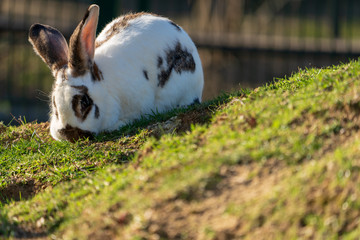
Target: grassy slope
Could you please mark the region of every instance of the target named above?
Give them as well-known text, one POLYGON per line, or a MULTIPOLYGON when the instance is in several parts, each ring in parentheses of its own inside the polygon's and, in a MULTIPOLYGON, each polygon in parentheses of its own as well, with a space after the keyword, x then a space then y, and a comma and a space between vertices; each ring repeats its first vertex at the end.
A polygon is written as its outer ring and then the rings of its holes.
POLYGON ((64 142, 55 142, 49 137, 46 124, 24 124, 20 128, 0 126, 0 193, 2 198, 0 208, 0 235, 17 237, 28 236, 60 238, 101 239, 105 237, 123 239, 175 238, 180 239, 243 238, 247 239, 276 238, 294 239, 299 238, 335 239, 339 237, 354 239, 360 235, 360 231, 357 227, 360 221, 360 189, 358 183, 360 179, 359 117, 360 107, 360 63, 356 62, 322 69, 308 69, 271 85, 256 89, 252 92, 241 92, 223 96, 213 101, 188 109, 181 109, 163 115, 157 114, 111 134, 99 136, 95 141, 80 141, 75 144, 64 142), (160 121, 166 121, 160 124, 153 124, 160 121))

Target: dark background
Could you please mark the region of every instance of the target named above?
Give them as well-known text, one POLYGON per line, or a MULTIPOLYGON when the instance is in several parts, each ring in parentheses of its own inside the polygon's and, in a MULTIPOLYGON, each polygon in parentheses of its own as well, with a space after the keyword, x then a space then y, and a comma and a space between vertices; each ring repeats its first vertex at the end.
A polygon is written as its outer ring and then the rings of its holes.
POLYGON ((190 0, 136 0, 132 1, 118 0, 89 1, 85 0, 0 0, 0 121, 11 122, 12 118, 21 116, 28 122, 35 120, 48 121, 48 101, 53 79, 49 69, 33 51, 26 35, 31 24, 38 22, 50 25, 57 28, 68 38, 91 3, 97 3, 100 7, 99 30, 115 17, 128 12, 147 11, 167 16, 180 25, 189 33, 198 47, 203 65, 205 76, 204 100, 212 98, 222 92, 242 88, 254 88, 281 77, 288 76, 299 68, 312 67, 321 67, 346 62, 350 59, 357 59, 360 52, 360 1, 352 0, 190 0))

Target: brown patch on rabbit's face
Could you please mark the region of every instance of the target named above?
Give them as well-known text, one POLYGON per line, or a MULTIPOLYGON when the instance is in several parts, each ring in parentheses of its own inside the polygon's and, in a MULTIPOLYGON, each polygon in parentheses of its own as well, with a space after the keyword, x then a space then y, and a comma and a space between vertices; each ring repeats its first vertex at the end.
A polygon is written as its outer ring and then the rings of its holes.
POLYGON ((140 13, 128 14, 123 16, 116 19, 114 23, 112 24, 111 28, 106 31, 106 39, 102 41, 98 42, 98 40, 95 44, 96 48, 101 46, 102 44, 106 42, 110 39, 115 35, 119 33, 125 29, 129 26, 129 21, 140 17, 144 15, 152 15, 157 16, 156 14, 143 12, 138 12, 140 13))
POLYGON ((71 125, 67 124, 65 128, 58 130, 59 133, 63 138, 64 139, 71 142, 74 142, 82 138, 87 138, 92 139, 93 137, 93 133, 89 131, 86 131, 76 127, 72 127, 71 125))
POLYGON ((160 71, 158 75, 158 86, 163 87, 169 79, 172 71, 174 70, 176 73, 181 74, 183 70, 184 71, 194 72, 196 67, 196 65, 193 57, 191 53, 189 53, 186 49, 182 49, 180 42, 177 42, 174 48, 166 50, 166 55, 167 69, 162 68, 162 58, 158 56, 158 67, 160 71))

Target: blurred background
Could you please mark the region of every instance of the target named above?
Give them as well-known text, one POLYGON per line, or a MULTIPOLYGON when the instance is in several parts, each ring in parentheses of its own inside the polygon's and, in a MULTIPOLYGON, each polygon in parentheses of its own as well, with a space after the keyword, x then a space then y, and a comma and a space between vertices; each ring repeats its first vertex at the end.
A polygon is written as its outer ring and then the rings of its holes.
POLYGON ((95 1, 79 0, 0 0, 0 120, 9 123, 13 117, 25 116, 27 122, 35 120, 39 122, 48 120, 48 102, 53 80, 50 70, 33 51, 27 39, 28 29, 32 23, 38 22, 50 25, 60 30, 67 39, 83 16, 90 3, 100 4, 99 30, 115 17, 128 12, 147 11, 167 16, 180 25, 189 33, 198 47, 203 65, 205 76, 204 100, 212 98, 225 91, 242 88, 253 88, 286 76, 300 68, 311 67, 321 67, 357 59, 360 52, 360 1, 354 0, 186 0, 101 0, 95 1))

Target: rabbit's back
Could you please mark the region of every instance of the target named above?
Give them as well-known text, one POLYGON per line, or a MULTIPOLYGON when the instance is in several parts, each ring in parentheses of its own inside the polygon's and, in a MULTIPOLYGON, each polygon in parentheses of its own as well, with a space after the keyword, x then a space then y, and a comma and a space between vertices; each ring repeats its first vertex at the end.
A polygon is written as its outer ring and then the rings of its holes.
POLYGON ((121 101, 130 104, 130 108, 138 110, 143 113, 148 113, 152 110, 164 111, 180 105, 188 105, 195 101, 201 101, 201 97, 203 85, 203 73, 200 58, 194 43, 183 29, 168 19, 147 13, 138 13, 119 17, 108 24, 96 39, 95 62, 101 68, 104 78, 104 84, 108 85, 109 91, 122 97, 121 101))

